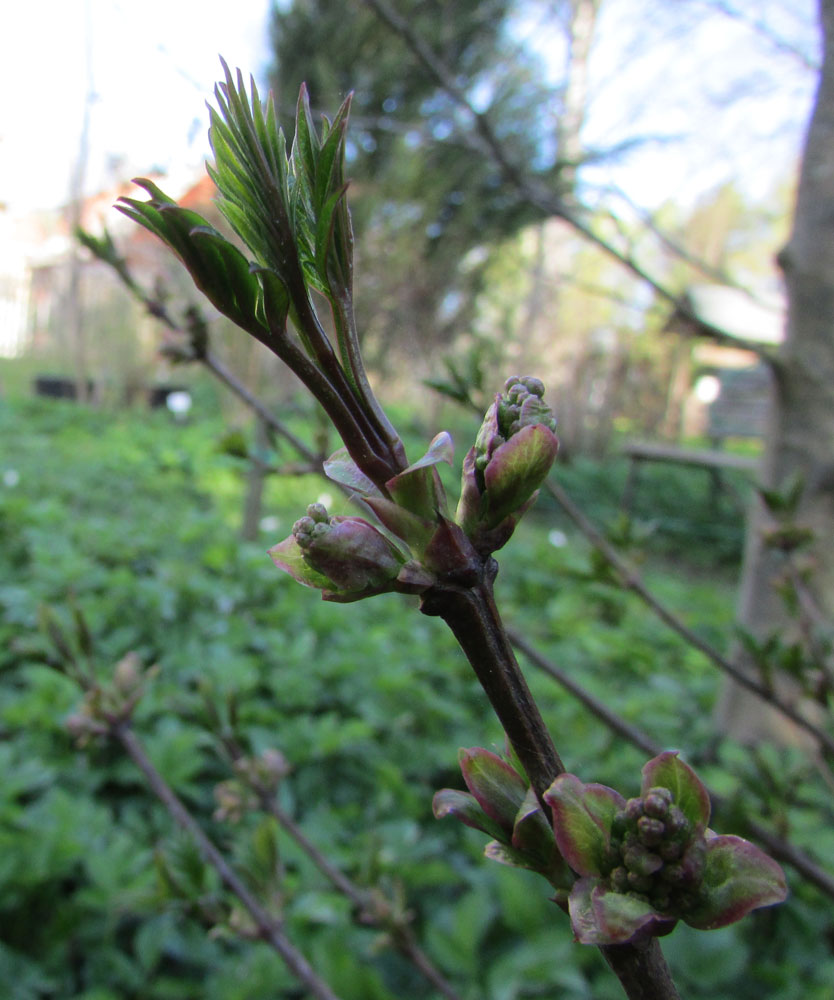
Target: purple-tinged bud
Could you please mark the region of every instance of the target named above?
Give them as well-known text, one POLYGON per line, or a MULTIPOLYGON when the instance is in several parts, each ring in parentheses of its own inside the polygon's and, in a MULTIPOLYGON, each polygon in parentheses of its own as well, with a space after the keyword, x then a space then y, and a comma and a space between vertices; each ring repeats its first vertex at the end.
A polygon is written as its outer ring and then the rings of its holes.
POLYGON ((304 585, 322 589, 325 597, 334 600, 354 600, 361 596, 394 588, 394 582, 406 558, 392 542, 376 528, 362 518, 337 516, 326 520, 326 511, 323 506, 314 504, 309 508, 316 518, 309 513, 295 522, 291 536, 268 551, 275 563, 304 585))
POLYGON ((681 836, 686 836, 690 831, 691 825, 681 809, 673 805, 669 809, 664 821, 668 835, 672 837, 681 836))
POLYGON ((643 796, 644 808, 647 815, 660 819, 664 819, 673 800, 673 794, 669 789, 662 787, 653 787, 643 796))
POLYGON ((317 523, 322 522, 329 522, 329 517, 326 508, 322 503, 317 502, 307 506, 307 516, 317 523))
POLYGON ((639 893, 647 893, 651 890, 653 883, 651 877, 646 875, 642 875, 634 871, 628 871, 628 883, 630 890, 639 893))
POLYGON ((674 886, 682 885, 685 880, 685 872, 681 863, 665 864, 662 873, 663 880, 674 886))
POLYGON ((545 387, 543 382, 539 379, 533 376, 523 376, 520 380, 530 394, 540 397, 543 397, 545 392, 545 387))
POLYGON ((621 840, 624 836, 626 832, 628 823, 628 817, 625 809, 621 809, 616 812, 612 821, 611 832, 612 838, 617 838, 621 840))
POLYGON ((648 847, 654 847, 660 844, 664 838, 665 830, 664 823, 660 820, 648 815, 644 815, 638 821, 638 829, 641 842, 648 847))
POLYGON ((678 860, 681 856, 683 852, 683 845, 677 841, 664 841, 658 848, 658 852, 663 860, 667 862, 672 862, 678 860))
POLYGON ((717 835, 707 828, 710 800, 701 781, 675 752, 667 751, 650 760, 643 768, 642 797, 625 801, 613 789, 581 783, 575 776, 563 773, 543 796, 553 810, 555 836, 560 852, 580 877, 574 884, 567 902, 576 939, 587 944, 619 944, 667 934, 680 918, 695 928, 714 929, 734 922, 755 908, 781 902, 787 894, 784 875, 779 866, 756 847, 738 837, 717 835))
POLYGON ((459 759, 464 780, 470 792, 476 799, 487 816, 500 825, 505 834, 507 843, 511 842, 518 813, 525 800, 528 788, 527 783, 511 765, 490 751, 478 747, 459 751, 459 759))
POLYGON ((612 870, 609 877, 613 888, 619 892, 625 892, 629 890, 630 886, 628 878, 628 870, 623 866, 618 866, 612 870))
POLYGON ((293 525, 292 530, 292 534, 301 548, 307 548, 311 542, 313 529, 316 523, 310 516, 304 516, 296 521, 293 525))
POLYGON ((256 759, 256 767, 260 775, 269 786, 276 786, 278 782, 289 774, 291 769, 289 763, 281 752, 275 749, 268 748, 261 753, 260 757, 256 759))
POLYGON ((697 885, 700 881, 704 872, 706 856, 706 841, 700 837, 691 842, 687 848, 680 862, 684 883, 690 885, 697 885))
POLYGON ((556 456, 559 444, 554 432, 556 424, 552 411, 542 399, 544 388, 540 380, 526 376, 507 380, 504 395, 498 395, 486 414, 476 439, 473 451, 464 464, 462 492, 456 519, 481 551, 492 551, 504 544, 511 534, 517 520, 533 501, 556 456))
POLYGON ((627 819, 632 822, 636 822, 642 816, 644 811, 642 798, 630 798, 626 804, 625 811, 627 819))
POLYGON ((335 517, 328 523, 316 522, 311 533, 311 540, 305 551, 305 557, 313 568, 333 581, 337 590, 357 591, 380 586, 396 577, 405 560, 391 542, 366 520, 356 517, 335 517))

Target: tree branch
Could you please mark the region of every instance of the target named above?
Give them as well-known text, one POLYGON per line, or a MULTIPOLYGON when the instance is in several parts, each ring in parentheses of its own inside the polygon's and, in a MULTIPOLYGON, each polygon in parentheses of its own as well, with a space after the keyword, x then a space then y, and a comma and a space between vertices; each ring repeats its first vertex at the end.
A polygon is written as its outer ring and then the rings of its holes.
POLYGON ((619 249, 602 235, 593 230, 585 219, 590 213, 582 206, 572 207, 527 173, 513 161, 492 126, 487 114, 478 111, 458 84, 453 73, 414 30, 410 24, 383 0, 362 0, 393 32, 399 36, 441 87, 470 117, 486 151, 507 181, 525 201, 546 216, 561 218, 580 234, 652 288, 659 297, 673 307, 674 313, 693 327, 699 335, 753 351, 769 364, 776 364, 775 356, 768 346, 753 341, 742 341, 697 315, 685 296, 679 295, 646 270, 633 254, 619 249))
POLYGON ((791 705, 783 701, 775 692, 761 684, 742 670, 689 627, 651 592, 637 572, 627 563, 574 503, 563 487, 551 479, 546 482, 545 487, 587 539, 604 557, 609 564, 618 574, 624 588, 634 592, 653 613, 688 644, 699 651, 723 672, 737 683, 760 698, 814 738, 821 749, 834 755, 834 737, 809 720, 791 705))
MULTIPOLYGON (((383 900, 382 909, 372 892, 357 885, 332 863, 306 835, 299 825, 279 805, 273 793, 261 782, 246 778, 257 796, 261 808, 275 819, 283 830, 311 860, 316 867, 353 905, 355 918, 360 924, 379 927, 387 932, 395 948, 414 965, 423 976, 447 1000, 461 1000, 460 996, 419 945, 407 921, 385 913, 386 905, 383 900)), ((244 758, 237 741, 224 738, 223 743, 233 761, 238 762, 244 758)))
POLYGON ((261 940, 270 945, 284 961, 290 971, 306 988, 316 1000, 341 1000, 315 972, 301 952, 291 943, 284 931, 281 923, 268 914, 237 875, 182 802, 153 765, 141 742, 125 719, 115 719, 109 726, 110 733, 121 745, 145 778, 150 789, 162 803, 175 821, 192 837, 205 861, 213 867, 229 890, 238 898, 253 920, 261 940))

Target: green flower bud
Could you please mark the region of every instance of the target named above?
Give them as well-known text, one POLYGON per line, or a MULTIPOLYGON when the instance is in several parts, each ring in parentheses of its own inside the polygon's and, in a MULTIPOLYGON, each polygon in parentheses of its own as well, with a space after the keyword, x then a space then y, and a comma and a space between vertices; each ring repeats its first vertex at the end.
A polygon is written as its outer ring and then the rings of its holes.
POLYGON ((675 861, 679 859, 683 852, 683 846, 680 842, 667 840, 658 846, 658 852, 663 860, 669 862, 675 861))
POLYGON ((666 815, 665 820, 666 829, 670 836, 686 836, 691 829, 691 825, 684 814, 681 809, 673 805, 669 809, 666 815))
POLYGON ((327 511, 324 505, 318 502, 316 502, 307 506, 307 516, 317 523, 327 523, 329 519, 327 511))
POLYGON ((292 533, 299 545, 303 548, 308 547, 312 539, 312 532, 316 522, 309 516, 304 516, 296 521, 293 525, 292 533))
POLYGON ((645 847, 641 845, 628 848, 623 852, 623 861, 627 869, 640 875, 648 876, 659 870, 663 865, 662 859, 656 854, 650 851, 645 847))
POLYGON ((736 836, 718 836, 706 827, 709 819, 709 796, 692 769, 669 750, 650 760, 643 768, 642 796, 625 801, 618 793, 601 785, 585 784, 572 774, 560 774, 543 797, 553 810, 554 832, 560 852, 580 877, 573 885, 568 902, 576 939, 587 944, 619 944, 669 932, 679 918, 695 928, 714 929, 733 923, 754 909, 783 901, 787 892, 782 869, 755 846, 736 836))
POLYGON ((651 890, 653 883, 651 877, 634 871, 628 871, 628 883, 630 890, 639 893, 647 893, 651 890))

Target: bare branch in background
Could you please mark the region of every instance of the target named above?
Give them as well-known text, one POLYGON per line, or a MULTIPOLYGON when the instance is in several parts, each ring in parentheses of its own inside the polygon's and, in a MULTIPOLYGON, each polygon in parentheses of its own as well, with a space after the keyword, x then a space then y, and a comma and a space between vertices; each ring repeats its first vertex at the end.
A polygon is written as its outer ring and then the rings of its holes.
POLYGON ((215 869, 224 884, 240 901, 254 922, 260 939, 269 945, 283 960, 292 974, 301 982, 316 1000, 340 1000, 327 983, 319 977, 307 960, 289 940, 280 921, 271 916, 255 898, 152 763, 142 743, 126 719, 114 719, 109 727, 111 736, 117 740, 142 774, 152 792, 160 800, 176 823, 193 839, 205 861, 215 869))
POLYGON ((819 59, 811 56, 797 45, 776 32, 763 18, 755 13, 760 6, 747 4, 748 10, 742 9, 726 0, 695 0, 702 5, 718 12, 733 20, 743 23, 764 39, 779 53, 790 56, 806 69, 817 72, 822 68, 819 59))
POLYGON ((573 207, 516 163, 494 130, 487 113, 480 113, 457 83, 453 71, 440 60, 430 46, 412 30, 412 26, 383 0, 361 0, 402 39, 414 55, 433 76, 441 88, 469 115, 486 151, 500 171, 506 182, 512 186, 520 197, 545 215, 562 219, 594 245, 616 260, 638 278, 650 286, 658 296, 672 307, 679 318, 686 320, 699 335, 751 351, 769 363, 776 364, 773 353, 768 346, 754 341, 743 340, 706 321, 695 312, 690 302, 670 288, 654 275, 629 251, 620 249, 594 229, 587 219, 589 213, 583 206, 573 207))

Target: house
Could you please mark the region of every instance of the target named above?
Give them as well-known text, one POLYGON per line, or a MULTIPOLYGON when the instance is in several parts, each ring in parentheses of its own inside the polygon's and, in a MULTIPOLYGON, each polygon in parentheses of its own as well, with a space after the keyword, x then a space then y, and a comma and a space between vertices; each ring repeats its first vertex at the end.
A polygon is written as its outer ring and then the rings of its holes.
POLYGON ((688 360, 688 390, 683 401, 682 433, 684 437, 706 436, 717 443, 731 437, 760 437, 764 434, 769 404, 769 368, 762 361, 758 349, 778 346, 784 335, 786 303, 783 294, 757 297, 743 290, 725 285, 691 285, 684 300, 694 316, 727 334, 719 341, 705 340, 691 320, 677 311, 666 326, 673 332, 698 336, 688 360))
MULTIPOLYGON (((125 384, 142 377, 141 370, 152 364, 157 342, 141 309, 132 299, 113 270, 90 255, 73 239, 73 214, 66 208, 14 217, 0 210, 0 357, 18 357, 26 354, 43 358, 44 367, 78 377, 80 363, 92 377, 125 384)), ((175 265, 169 253, 154 236, 112 208, 121 196, 146 197, 134 184, 126 182, 84 199, 76 215, 82 228, 98 236, 107 227, 140 283, 152 288, 159 274, 167 275, 175 265)), ((191 175, 168 191, 201 214, 214 215, 213 184, 202 169, 197 180, 191 175)), ((165 178, 154 178, 163 186, 165 178)))

